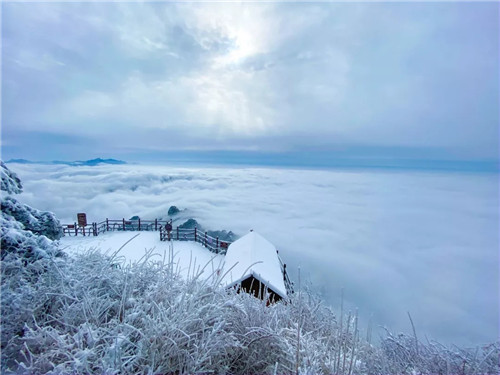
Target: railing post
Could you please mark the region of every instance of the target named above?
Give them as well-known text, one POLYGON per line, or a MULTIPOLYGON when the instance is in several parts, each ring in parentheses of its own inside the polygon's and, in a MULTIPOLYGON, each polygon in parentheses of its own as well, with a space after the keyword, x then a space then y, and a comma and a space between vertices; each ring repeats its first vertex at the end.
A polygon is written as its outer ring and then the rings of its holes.
POLYGON ((207 231, 205 231, 205 241, 203 242, 205 242, 204 246, 207 247, 207 231))
POLYGON ((138 230, 141 231, 141 221, 139 217, 138 222, 138 230))
POLYGON ((179 226, 176 227, 177 240, 179 240, 179 226))
POLYGON ((194 232, 194 240, 196 243, 197 239, 197 228, 195 225, 194 232))
POLYGON ((83 236, 87 235, 85 233, 85 226, 83 226, 83 236))
POLYGON ((219 249, 219 238, 217 235, 216 240, 216 252, 218 255, 219 249))
POLYGON ((75 221, 74 225, 75 231, 75 236, 77 236, 78 231, 78 227, 75 221))
POLYGON ((125 220, 123 217, 122 221, 123 225, 123 231, 125 231, 125 220))
POLYGON ((155 218, 155 231, 159 230, 157 228, 158 220, 159 219, 155 218))
POLYGON ((107 217, 106 220, 106 231, 109 231, 109 221, 107 217))

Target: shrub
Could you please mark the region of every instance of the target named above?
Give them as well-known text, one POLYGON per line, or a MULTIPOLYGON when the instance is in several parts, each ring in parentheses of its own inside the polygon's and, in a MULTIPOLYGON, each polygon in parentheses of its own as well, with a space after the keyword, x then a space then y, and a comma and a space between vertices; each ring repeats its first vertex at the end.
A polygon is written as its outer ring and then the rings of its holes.
POLYGON ((479 350, 449 349, 436 343, 418 343, 418 353, 414 337, 387 333, 380 346, 373 346, 359 338, 356 314, 341 314, 342 320, 316 296, 306 291, 295 293, 288 302, 267 306, 265 302, 250 295, 218 287, 218 280, 204 281, 197 276, 187 280, 177 275, 172 264, 145 260, 140 263, 126 265, 116 258, 103 256, 98 250, 69 257, 44 257, 25 265, 15 252, 2 262, 2 373, 128 373, 226 373, 230 374, 267 373, 408 374, 419 373, 496 374, 498 370, 499 345, 493 344, 479 350))

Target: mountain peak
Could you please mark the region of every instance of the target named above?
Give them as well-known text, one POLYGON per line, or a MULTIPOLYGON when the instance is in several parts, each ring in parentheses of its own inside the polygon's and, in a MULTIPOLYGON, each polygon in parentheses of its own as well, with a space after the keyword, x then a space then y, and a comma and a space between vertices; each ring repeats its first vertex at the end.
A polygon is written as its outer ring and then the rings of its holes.
POLYGON ((59 161, 57 160, 48 162, 40 161, 32 161, 24 159, 11 159, 7 161, 7 163, 30 164, 54 164, 59 165, 82 166, 94 166, 102 164, 112 164, 117 165, 128 164, 124 161, 115 159, 110 159, 97 158, 84 161, 79 160, 77 161, 59 161))

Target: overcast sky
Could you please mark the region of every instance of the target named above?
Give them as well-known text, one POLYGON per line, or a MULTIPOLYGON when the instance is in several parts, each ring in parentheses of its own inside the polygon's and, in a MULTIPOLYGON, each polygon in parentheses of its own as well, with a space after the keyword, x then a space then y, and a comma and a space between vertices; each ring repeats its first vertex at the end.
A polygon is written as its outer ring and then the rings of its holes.
POLYGON ((298 154, 314 150, 322 155, 357 157, 388 157, 479 160, 499 158, 499 3, 373 3, 369 4, 325 3, 48 3, 2 3, 2 157, 38 160, 75 160, 100 156, 126 159, 155 159, 172 152, 228 151, 233 152, 278 152, 298 154))

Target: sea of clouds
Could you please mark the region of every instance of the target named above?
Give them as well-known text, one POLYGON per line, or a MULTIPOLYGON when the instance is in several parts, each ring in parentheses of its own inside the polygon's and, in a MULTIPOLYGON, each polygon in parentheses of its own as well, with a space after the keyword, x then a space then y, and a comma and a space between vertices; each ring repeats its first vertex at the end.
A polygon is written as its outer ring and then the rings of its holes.
POLYGON ((498 174, 368 170, 301 170, 270 168, 241 168, 229 167, 207 168, 130 165, 86 167, 8 164, 23 180, 24 192, 18 200, 37 208, 54 212, 63 223, 74 223, 77 212, 87 212, 88 221, 100 221, 106 218, 120 219, 138 215, 144 219, 166 217, 169 206, 176 205, 209 229, 228 229, 241 236, 253 228, 277 246, 297 285, 299 272, 302 286, 308 284, 323 296, 327 303, 338 309, 343 287, 346 305, 351 309, 358 308, 365 329, 371 319, 374 328, 384 326, 397 331, 412 332, 407 312, 411 313, 420 340, 435 339, 447 344, 474 345, 498 340, 499 324, 499 185, 498 174))

